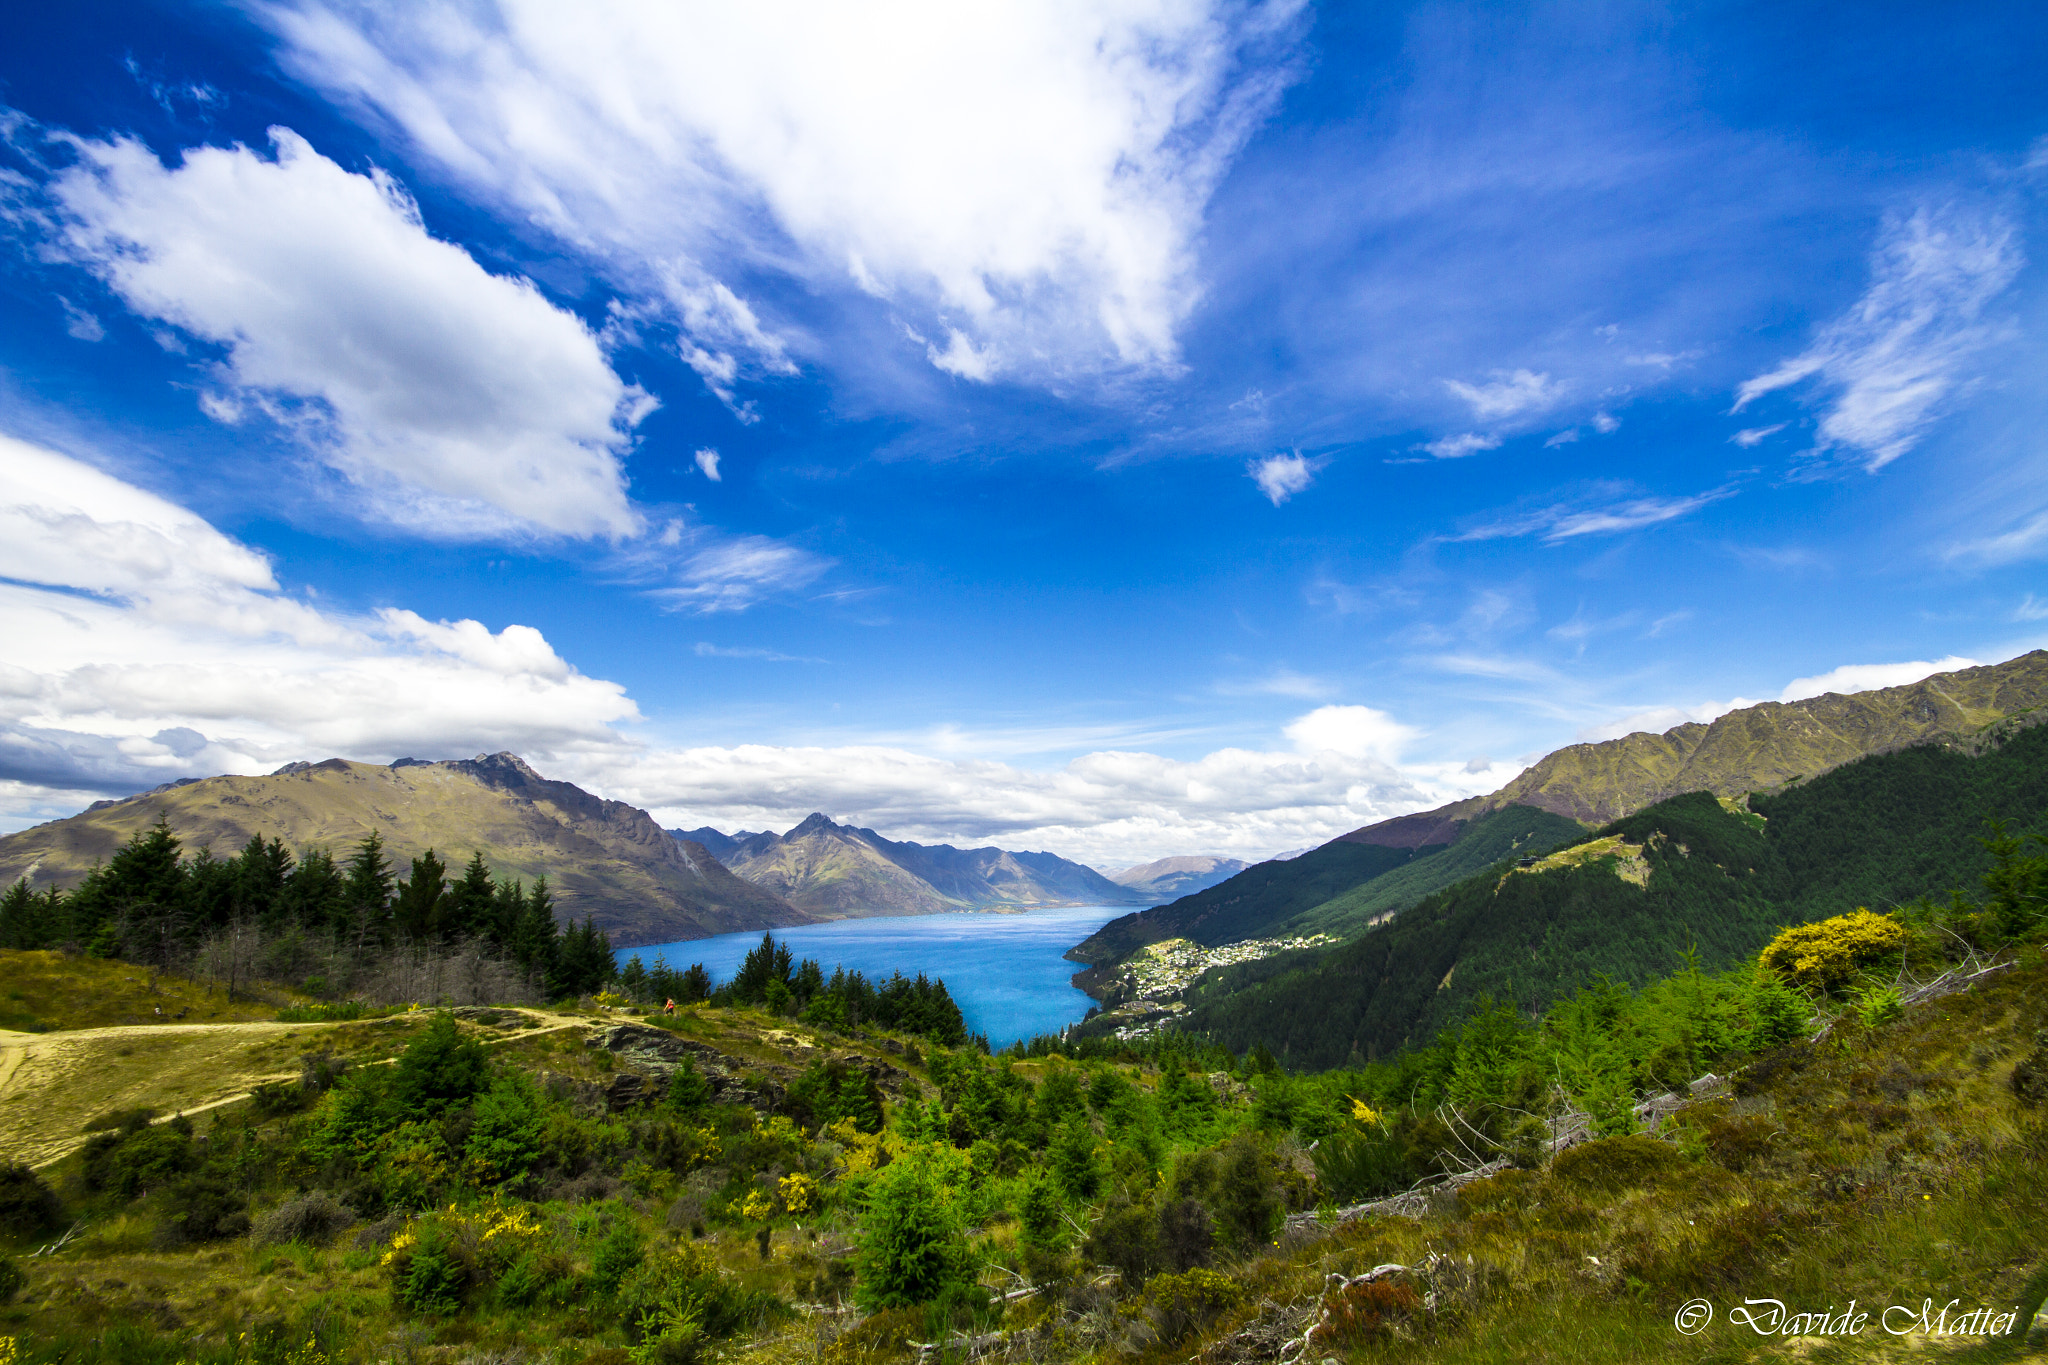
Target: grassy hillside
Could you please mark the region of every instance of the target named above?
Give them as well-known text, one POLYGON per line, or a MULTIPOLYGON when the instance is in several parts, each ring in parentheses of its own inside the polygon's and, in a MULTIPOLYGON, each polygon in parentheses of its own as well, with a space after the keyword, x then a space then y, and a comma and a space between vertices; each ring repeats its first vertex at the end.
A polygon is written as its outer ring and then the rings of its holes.
POLYGON ((230 857, 256 835, 281 839, 292 849, 324 848, 339 860, 374 829, 399 865, 431 848, 456 867, 478 850, 501 877, 548 877, 563 915, 594 920, 622 947, 809 922, 812 918, 731 873, 701 849, 692 854, 638 809, 592 796, 570 784, 543 779, 511 754, 469 760, 388 767, 333 759, 317 764, 295 764, 269 776, 222 776, 139 796, 0 838, 0 887, 27 876, 34 885, 71 885, 162 816, 188 848, 230 857))
POLYGON ((1881 908, 1977 884, 1992 860, 1978 840, 1989 818, 2034 824, 2048 808, 2048 728, 2030 728, 1976 758, 1945 746, 1927 746, 1864 759, 1751 804, 1756 814, 1734 811, 1705 792, 1674 798, 1588 836, 1575 853, 1523 873, 1504 863, 1441 892, 1312 966, 1278 974, 1264 962, 1228 970, 1205 980, 1187 1022, 1238 1049, 1260 1042, 1296 1065, 1331 1066, 1426 1039, 1485 995, 1534 1011, 1602 975, 1620 982, 1644 982, 1668 972, 1691 945, 1708 968, 1718 968, 1759 947, 1781 925, 1811 921, 1865 904, 1881 908))
POLYGON ((1576 822, 1532 807, 1516 805, 1493 811, 1473 821, 1453 844, 1426 853, 1298 915, 1282 927, 1282 932, 1304 934, 1326 933, 1345 938, 1356 937, 1381 917, 1406 909, 1424 897, 1504 859, 1549 852, 1553 848, 1582 839, 1586 831, 1576 822))
POLYGON ((1613 820, 1677 794, 1700 789, 1731 798, 1816 776, 1859 758, 1941 738, 1967 736, 1995 721, 2048 706, 2048 651, 2037 650, 2000 664, 1935 675, 1912 685, 1782 703, 1769 702, 1733 711, 1708 724, 1686 724, 1659 735, 1638 733, 1610 741, 1570 746, 1551 754, 1485 800, 1483 810, 1523 803, 1590 824, 1613 820))

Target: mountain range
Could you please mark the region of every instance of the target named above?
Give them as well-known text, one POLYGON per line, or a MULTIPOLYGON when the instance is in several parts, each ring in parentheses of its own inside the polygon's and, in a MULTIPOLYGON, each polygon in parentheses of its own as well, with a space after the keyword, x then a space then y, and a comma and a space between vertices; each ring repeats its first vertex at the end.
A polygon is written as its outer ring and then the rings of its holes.
POLYGON ((33 885, 73 883, 133 836, 163 818, 188 852, 210 847, 218 857, 236 853, 254 836, 280 839, 290 848, 324 847, 340 860, 374 829, 397 868, 431 848, 456 867, 479 851, 498 877, 549 878, 561 916, 593 919, 618 948, 809 923, 815 918, 770 891, 735 876, 700 844, 673 839, 643 810, 595 796, 572 784, 543 778, 513 753, 501 753, 462 760, 374 765, 334 758, 318 763, 293 763, 264 776, 227 775, 175 783, 0 838, 0 886, 27 876, 33 885))
POLYGON ((699 843, 742 878, 782 898, 803 912, 822 918, 920 914, 965 910, 1101 904, 1147 904, 1158 898, 1117 883, 1090 868, 1045 852, 1013 852, 993 847, 969 849, 888 840, 872 830, 840 824, 816 812, 784 834, 742 832, 731 836, 711 828, 669 832, 675 839, 699 843))
POLYGON ((2048 651, 2034 651, 2005 662, 1935 675, 1909 685, 1740 708, 1707 723, 1688 723, 1659 734, 1640 733, 1556 750, 1493 793, 1362 827, 1288 862, 1264 862, 1191 896, 1114 920, 1067 954, 1090 969, 1074 978, 1083 989, 1098 989, 1131 954, 1150 943, 1185 936, 1206 947, 1290 933, 1328 933, 1350 938, 1502 858, 1535 855, 1582 838, 1586 829, 1630 816, 1676 796, 1698 791, 1729 799, 1788 790, 1856 760, 1932 743, 1968 752, 2011 730, 2011 717, 2027 724, 2048 701, 2048 651))
POLYGON ((1215 855, 1190 855, 1169 857, 1106 873, 1110 880, 1156 901, 1166 901, 1198 892, 1225 880, 1248 866, 1243 860, 1215 855))

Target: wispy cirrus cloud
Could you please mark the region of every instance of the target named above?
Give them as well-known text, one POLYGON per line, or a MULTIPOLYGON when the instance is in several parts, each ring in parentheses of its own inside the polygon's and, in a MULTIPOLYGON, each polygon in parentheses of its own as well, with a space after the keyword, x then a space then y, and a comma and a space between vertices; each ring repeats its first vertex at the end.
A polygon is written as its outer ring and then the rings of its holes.
POLYGON ((1457 459, 1498 448, 1502 442, 1498 436, 1469 433, 1462 433, 1444 437, 1412 447, 1440 460, 1457 459))
POLYGON ((1887 218, 1871 260, 1872 284, 1855 306, 1823 328, 1807 351, 1738 386, 1733 413, 1772 392, 1816 378, 1832 394, 1818 430, 1819 447, 1859 450, 1867 470, 1877 470, 1909 451, 1969 380, 1968 363, 2010 329, 1985 315, 1988 307, 2011 284, 2024 262, 2017 227, 2001 215, 1947 207, 1887 218))
POLYGON ((1734 487, 1725 487, 1685 497, 1624 497, 1617 486, 1606 485, 1584 500, 1559 504, 1486 522, 1444 539, 1449 542, 1483 541, 1514 537, 1535 537, 1551 544, 1588 535, 1624 533, 1674 521, 1715 502, 1734 496, 1734 487))
POLYGON ((826 663, 824 659, 807 656, 800 656, 760 647, 722 646, 707 642, 698 642, 694 647, 694 654, 700 658, 716 658, 793 663, 826 663))
POLYGON ((1510 371, 1494 371, 1487 381, 1476 384, 1444 379, 1444 387, 1471 407, 1474 421, 1485 423, 1516 418, 1550 409, 1561 400, 1570 386, 1546 373, 1533 372, 1527 369, 1517 369, 1510 371))
POLYGON ((1304 28, 1299 0, 1238 5, 1115 3, 1084 9, 909 4, 871 9, 629 2, 574 12, 541 0, 435 8, 337 0, 275 0, 252 7, 278 37, 287 70, 403 134, 454 184, 505 214, 540 224, 635 294, 664 301, 682 334, 680 350, 713 391, 744 413, 735 385, 789 370, 809 345, 801 327, 765 302, 792 281, 809 292, 879 300, 915 328, 931 365, 966 379, 1058 380, 1120 367, 1169 371, 1177 362, 1177 330, 1200 291, 1192 265, 1204 207, 1235 155, 1301 70, 1295 54, 1304 28))

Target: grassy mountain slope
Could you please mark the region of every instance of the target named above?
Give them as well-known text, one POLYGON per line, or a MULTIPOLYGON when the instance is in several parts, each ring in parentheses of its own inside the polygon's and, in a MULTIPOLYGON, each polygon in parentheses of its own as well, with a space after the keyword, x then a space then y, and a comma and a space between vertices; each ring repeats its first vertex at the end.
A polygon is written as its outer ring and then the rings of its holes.
POLYGON ((1187 1023, 1238 1049, 1260 1041, 1296 1066, 1330 1066, 1427 1038, 1485 994, 1531 1011, 1601 976, 1636 984, 1670 972, 1688 946, 1697 946, 1703 967, 1720 967, 1757 948, 1781 925, 1804 922, 1867 905, 1880 908, 1977 882, 1991 862, 1976 838, 1991 817, 2032 824, 2048 809, 2048 728, 2030 728, 1976 758, 1950 746, 1932 745, 1866 758, 1734 812, 1705 792, 1676 797, 1614 824, 1524 873, 1505 862, 1449 888, 1310 966, 1276 974, 1265 964, 1248 964, 1213 975, 1194 998, 1187 1023))
POLYGON ((1506 858, 1542 853, 1583 838, 1585 829, 1576 822, 1532 807, 1515 805, 1487 813, 1471 823, 1453 844, 1427 853, 1304 912, 1282 926, 1280 932, 1304 934, 1325 933, 1347 938, 1362 933, 1377 920, 1411 906, 1426 896, 1506 858))
POLYGON ((1045 852, 1014 852, 992 847, 969 849, 891 841, 871 830, 842 825, 816 812, 785 834, 764 833, 731 837, 710 829, 671 832, 675 838, 697 840, 720 855, 736 874, 779 895, 809 913, 831 917, 921 914, 991 907, 1135 903, 1147 898, 1084 866, 1045 852))
POLYGON ((1259 863, 1217 885, 1174 902, 1113 920, 1067 953, 1068 959, 1098 967, 1116 963, 1148 944, 1171 938, 1188 938, 1208 948, 1260 935, 1342 892, 1409 862, 1412 850, 1348 843, 1331 843, 1290 860, 1259 863))
POLYGON ((1369 826, 1342 837, 1348 840, 1404 844, 1450 842, 1460 823, 1515 804, 1532 806, 1591 825, 1616 819, 1674 795, 1700 789, 1731 798, 1816 776, 1858 758, 1944 738, 1967 736, 1994 722, 2048 705, 2048 651, 2037 650, 1999 664, 1934 675, 1910 685, 1844 695, 1831 693, 1790 703, 1768 702, 1729 712, 1709 724, 1689 723, 1660 734, 1638 732, 1615 740, 1569 746, 1547 756, 1492 795, 1369 826))
POLYGON ((384 767, 333 759, 317 764, 292 764, 269 776, 224 776, 173 786, 0 838, 0 884, 26 876, 35 884, 71 884, 162 815, 189 850, 210 846, 218 857, 236 853, 253 835, 280 839, 293 848, 325 847, 339 858, 375 829, 402 873, 406 861, 432 847, 455 867, 479 850, 499 877, 549 877, 562 916, 591 917, 622 947, 811 922, 811 917, 771 893, 736 877, 702 847, 671 839, 645 812, 542 777, 512 754, 384 767))

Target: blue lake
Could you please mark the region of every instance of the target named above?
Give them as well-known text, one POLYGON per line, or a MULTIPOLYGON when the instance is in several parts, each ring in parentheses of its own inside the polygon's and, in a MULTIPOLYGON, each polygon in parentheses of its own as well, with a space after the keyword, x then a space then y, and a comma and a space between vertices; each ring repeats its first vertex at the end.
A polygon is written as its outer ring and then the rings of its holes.
MULTIPOLYGON (((1054 1033, 1083 1017, 1092 1002, 1068 980, 1081 967, 1061 955, 1110 920, 1132 912, 1135 907, 1086 906, 1039 910, 1018 914, 965 913, 853 919, 773 931, 798 960, 816 958, 828 978, 837 966, 883 980, 893 971, 941 978, 960 1009, 970 1032, 985 1034, 994 1049, 1042 1033, 1054 1033)), ((761 941, 758 931, 639 948, 620 955, 638 954, 646 965, 662 962, 679 969, 702 962, 717 983, 729 980, 748 951, 761 941)))

